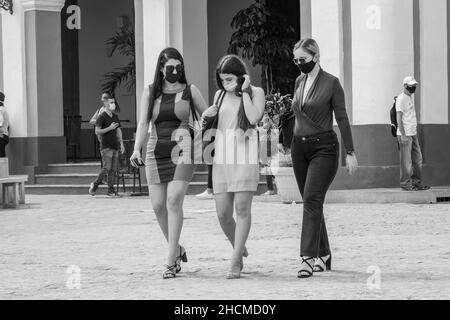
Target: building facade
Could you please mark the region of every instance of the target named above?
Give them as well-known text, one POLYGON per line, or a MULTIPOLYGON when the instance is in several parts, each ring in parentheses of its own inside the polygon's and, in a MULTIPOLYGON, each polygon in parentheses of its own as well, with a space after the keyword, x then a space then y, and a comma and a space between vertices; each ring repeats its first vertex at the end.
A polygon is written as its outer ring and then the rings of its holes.
MULTIPOLYGON (((136 91, 131 93, 122 88, 116 93, 121 106, 126 136, 131 139, 136 126, 137 108, 144 87, 151 83, 158 54, 165 46, 176 46, 186 58, 189 81, 196 84, 210 103, 214 93, 214 69, 220 57, 226 53, 232 31, 230 24, 235 12, 252 4, 251 0, 47 0, 13 0, 14 8, 13 15, 0 8, 0 88, 7 96, 6 105, 11 116, 11 142, 7 150, 12 173, 34 174, 50 163, 66 163, 68 151, 64 122, 67 115, 82 116, 81 153, 86 159, 96 155, 91 125, 86 123, 99 106, 100 84, 104 74, 127 61, 126 57, 106 57, 105 43, 126 21, 132 21, 135 27, 136 49, 136 91)), ((414 75, 421 84, 415 99, 420 126, 419 132, 424 156, 424 178, 426 183, 437 186, 450 186, 450 130, 449 83, 450 67, 448 49, 450 34, 450 6, 445 0, 311 0, 292 0, 298 8, 299 30, 300 37, 314 37, 321 47, 321 63, 324 69, 340 78, 346 92, 347 108, 352 125, 356 151, 361 167, 354 177, 347 177, 344 166, 344 158, 333 188, 340 189, 391 187, 398 186, 399 160, 396 140, 390 135, 389 112, 394 97, 402 91, 402 79, 407 75, 414 75)), ((250 72, 256 84, 260 81, 260 68, 252 68, 250 72)))

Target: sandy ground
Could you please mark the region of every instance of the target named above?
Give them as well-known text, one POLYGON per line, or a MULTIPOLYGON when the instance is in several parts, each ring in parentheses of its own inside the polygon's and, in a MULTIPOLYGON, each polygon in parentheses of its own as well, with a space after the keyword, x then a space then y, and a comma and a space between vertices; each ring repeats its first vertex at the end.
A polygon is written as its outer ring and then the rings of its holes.
POLYGON ((225 280, 232 248, 220 230, 213 201, 198 201, 192 197, 187 197, 185 203, 185 225, 182 236, 182 243, 188 250, 189 264, 183 264, 183 271, 176 280, 162 280, 161 276, 167 248, 147 198, 108 199, 104 197, 76 196, 28 196, 26 208, 16 210, 0 210, 0 299, 166 299, 222 300, 233 299, 244 300, 277 299, 299 300, 308 299, 450 299, 450 204, 430 205, 354 205, 350 204, 326 205, 325 212, 334 258, 333 271, 302 280, 296 278, 299 262, 298 255, 302 205, 286 205, 274 203, 253 203, 253 224, 248 246, 250 256, 245 261, 245 271, 241 280, 225 280))

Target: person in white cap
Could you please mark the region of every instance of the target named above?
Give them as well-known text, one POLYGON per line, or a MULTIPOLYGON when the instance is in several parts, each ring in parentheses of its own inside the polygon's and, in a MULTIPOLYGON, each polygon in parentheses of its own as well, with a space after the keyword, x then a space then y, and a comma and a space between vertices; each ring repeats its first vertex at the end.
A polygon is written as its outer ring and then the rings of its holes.
POLYGON ((398 97, 396 101, 396 106, 398 127, 397 134, 400 147, 400 185, 403 191, 419 191, 431 189, 423 184, 422 179, 422 169, 423 159, 417 133, 417 120, 414 102, 412 96, 416 91, 418 83, 412 76, 408 76, 403 80, 404 90, 398 97))

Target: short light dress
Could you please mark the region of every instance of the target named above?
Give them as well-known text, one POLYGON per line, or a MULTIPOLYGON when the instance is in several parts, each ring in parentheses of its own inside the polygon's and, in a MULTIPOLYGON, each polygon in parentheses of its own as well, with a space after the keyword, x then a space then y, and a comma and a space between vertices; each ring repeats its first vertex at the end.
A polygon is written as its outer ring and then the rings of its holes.
POLYGON ((156 100, 154 105, 153 116, 151 122, 151 131, 147 146, 146 163, 146 172, 148 184, 152 185, 168 183, 174 181, 179 181, 190 182, 193 178, 195 166, 192 162, 186 161, 185 155, 189 154, 188 158, 192 158, 192 144, 190 140, 186 140, 180 139, 178 143, 172 139, 178 131, 181 137, 184 132, 188 134, 189 122, 191 115, 190 98, 187 86, 183 89, 178 91, 164 91, 161 97, 156 100), (183 129, 180 131, 176 130, 183 129))
POLYGON ((241 102, 241 98, 230 94, 226 94, 219 112, 218 131, 215 138, 215 153, 213 165, 213 190, 214 194, 245 192, 256 192, 259 184, 259 149, 258 134, 256 129, 250 129, 245 133, 238 127, 238 114, 241 102))

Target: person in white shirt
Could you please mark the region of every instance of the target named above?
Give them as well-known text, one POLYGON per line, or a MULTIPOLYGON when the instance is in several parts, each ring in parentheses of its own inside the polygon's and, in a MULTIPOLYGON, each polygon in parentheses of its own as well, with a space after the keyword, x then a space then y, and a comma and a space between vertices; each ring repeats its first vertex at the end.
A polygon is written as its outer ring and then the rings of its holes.
POLYGON ((1 93, 0 91, 0 158, 5 158, 6 156, 6 150, 5 152, 6 147, 9 143, 9 117, 4 105, 5 97, 5 96, 2 91, 1 93))
POLYGON ((413 96, 417 89, 418 83, 412 76, 408 76, 403 81, 404 88, 403 92, 399 95, 396 101, 396 105, 398 128, 397 134, 400 147, 400 185, 403 191, 421 191, 431 189, 423 184, 422 179, 422 171, 423 159, 417 133, 417 120, 413 96))

